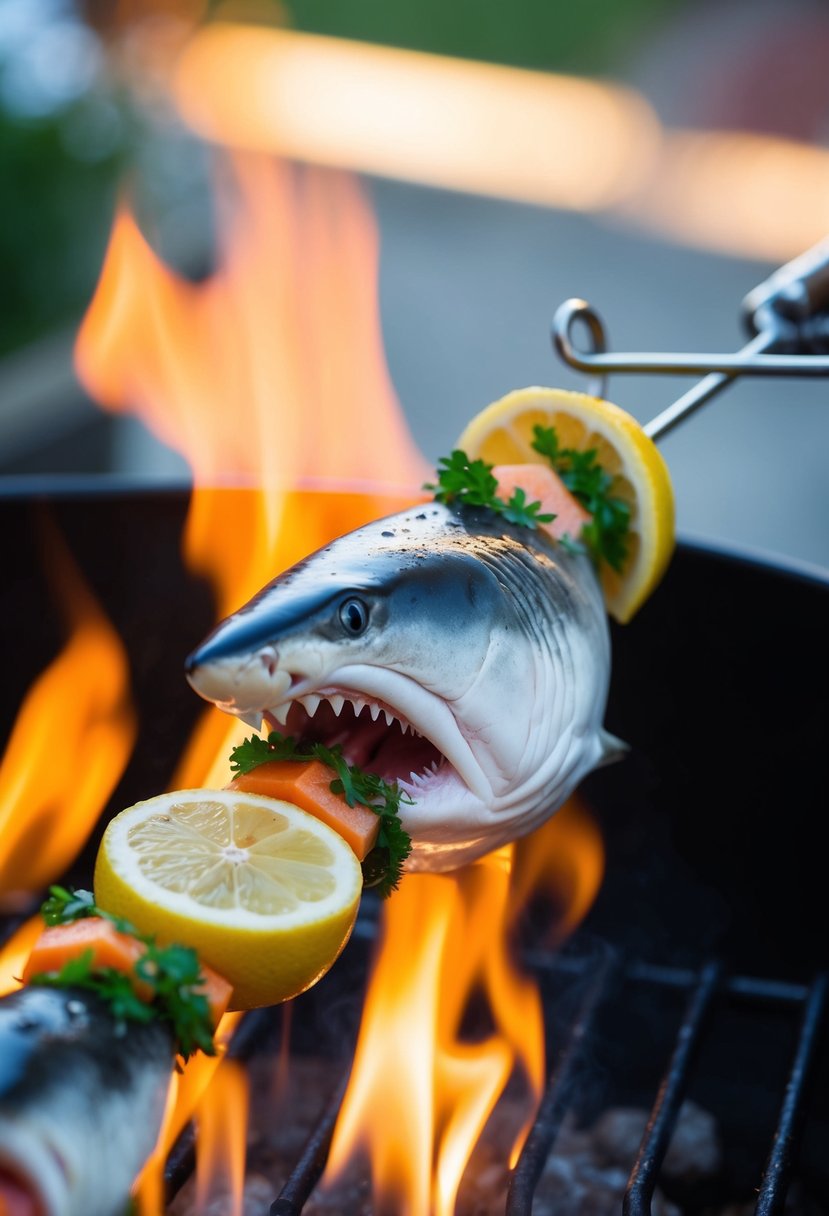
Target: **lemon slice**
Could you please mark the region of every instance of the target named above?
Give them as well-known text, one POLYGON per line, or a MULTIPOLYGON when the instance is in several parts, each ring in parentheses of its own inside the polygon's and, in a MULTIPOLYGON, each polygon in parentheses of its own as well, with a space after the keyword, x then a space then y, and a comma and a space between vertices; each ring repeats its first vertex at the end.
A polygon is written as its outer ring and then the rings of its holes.
POLYGON ((193 947, 203 961, 225 977, 233 987, 230 1008, 245 1009, 272 1004, 294 997, 315 983, 333 964, 351 935, 362 891, 362 871, 353 851, 333 829, 291 803, 231 790, 195 789, 165 793, 125 809, 109 822, 99 847, 94 874, 94 897, 100 907, 131 922, 141 933, 157 936, 159 942, 177 942, 193 947))
POLYGON ((599 571, 608 612, 621 623, 628 622, 661 581, 675 547, 673 486, 663 457, 636 419, 615 405, 583 393, 540 387, 529 387, 511 392, 482 410, 469 423, 456 443, 473 459, 482 459, 491 464, 547 463, 532 447, 534 426, 555 427, 561 446, 582 451, 596 449, 598 462, 614 479, 609 493, 627 502, 631 512, 627 559, 619 573, 603 562, 599 571))

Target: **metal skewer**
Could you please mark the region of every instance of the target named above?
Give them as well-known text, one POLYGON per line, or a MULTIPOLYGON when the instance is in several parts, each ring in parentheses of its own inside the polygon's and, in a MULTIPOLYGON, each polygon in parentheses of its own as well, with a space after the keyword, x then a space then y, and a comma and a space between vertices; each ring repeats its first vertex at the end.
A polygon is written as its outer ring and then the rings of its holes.
POLYGON ((586 301, 571 297, 558 307, 551 326, 554 349, 569 366, 595 377, 588 390, 596 396, 605 396, 606 380, 610 373, 706 374, 697 384, 643 427, 646 433, 656 441, 740 376, 829 376, 829 237, 779 269, 744 298, 742 305, 743 320, 751 337, 742 350, 729 354, 607 353, 606 330, 597 312, 586 301), (573 340, 574 327, 578 324, 586 325, 593 347, 587 351, 578 351, 573 340))

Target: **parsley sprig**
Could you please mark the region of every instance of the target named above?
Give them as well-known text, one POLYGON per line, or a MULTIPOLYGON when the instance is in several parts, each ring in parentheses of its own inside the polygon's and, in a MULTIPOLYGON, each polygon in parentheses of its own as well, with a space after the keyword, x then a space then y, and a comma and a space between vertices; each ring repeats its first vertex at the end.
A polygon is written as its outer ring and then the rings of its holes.
POLYGON ((153 990, 151 1003, 138 999, 129 976, 113 967, 93 967, 93 952, 89 950, 68 961, 60 970, 35 976, 31 983, 56 987, 77 986, 94 992, 108 1004, 120 1033, 124 1032, 128 1021, 147 1023, 157 1018, 168 1023, 174 1034, 179 1054, 185 1061, 197 1048, 209 1055, 216 1054, 208 1001, 203 992, 204 980, 196 951, 183 945, 158 946, 154 938, 140 933, 127 921, 96 906, 92 892, 54 885, 41 907, 41 915, 47 925, 68 924, 87 917, 99 917, 111 921, 119 931, 133 936, 146 947, 134 966, 135 975, 153 990))
MULTIPOLYGON (((589 553, 596 564, 605 560, 615 571, 620 571, 628 554, 627 538, 630 522, 629 504, 610 493, 613 479, 598 462, 595 448, 584 451, 561 447, 555 428, 535 425, 532 448, 547 459, 566 487, 591 515, 578 538, 562 537, 562 543, 589 553)), ((516 487, 508 501, 498 496, 498 482, 492 471, 494 466, 481 459, 471 460, 462 449, 454 449, 450 456, 439 459, 436 483, 425 483, 424 488, 433 492, 435 500, 450 505, 454 504, 487 508, 514 524, 534 528, 539 524, 552 522, 557 516, 549 513, 541 514, 541 502, 527 502, 525 490, 516 487)))
POLYGON ((454 449, 449 457, 443 457, 438 461, 437 483, 425 483, 424 488, 434 492, 434 500, 450 505, 454 504, 486 508, 500 515, 511 523, 533 529, 540 523, 550 523, 556 518, 554 514, 540 514, 541 502, 527 502, 525 491, 518 486, 508 501, 497 495, 498 483, 492 472, 493 466, 481 459, 471 460, 462 449, 454 449))
POLYGON ((613 479, 598 463, 596 449, 582 451, 561 447, 555 428, 534 425, 532 446, 540 455, 545 456, 566 487, 591 515, 592 519, 583 526, 580 538, 596 563, 603 559, 617 572, 621 570, 628 553, 627 538, 630 522, 630 510, 628 504, 610 494, 613 479))
POLYGON ((337 774, 330 784, 332 792, 342 795, 350 807, 359 804, 368 807, 380 817, 380 823, 377 843, 362 864, 365 886, 375 887, 382 897, 386 898, 396 889, 403 874, 403 866, 412 849, 411 839, 403 827, 399 813, 401 804, 413 805, 413 799, 396 784, 364 771, 346 760, 339 745, 329 747, 321 743, 312 743, 299 747, 295 739, 274 730, 266 738, 256 735, 247 738, 231 751, 230 768, 237 776, 246 773, 264 763, 276 760, 305 761, 316 759, 329 766, 337 774))

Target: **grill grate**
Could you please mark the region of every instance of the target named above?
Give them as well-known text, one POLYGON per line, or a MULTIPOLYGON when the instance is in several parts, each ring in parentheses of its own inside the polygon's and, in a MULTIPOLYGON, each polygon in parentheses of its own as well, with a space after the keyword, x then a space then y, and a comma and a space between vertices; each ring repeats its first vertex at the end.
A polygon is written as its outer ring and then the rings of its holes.
MULTIPOLYGON (((702 1043, 725 1011, 737 1008, 743 1018, 756 1019, 767 1009, 782 1012, 795 1033, 796 1045, 782 1091, 776 1125, 765 1165, 758 1158, 755 1185, 757 1216, 772 1216, 783 1211, 796 1168, 829 992, 829 975, 820 972, 810 985, 727 974, 719 960, 710 960, 698 969, 658 966, 627 959, 612 947, 590 947, 586 953, 577 947, 557 955, 528 950, 524 958, 541 982, 554 980, 579 992, 576 1008, 531 1129, 508 1186, 505 1216, 528 1216, 533 1210, 537 1185, 566 1117, 572 1113, 581 1082, 601 1054, 600 1016, 616 1016, 625 988, 641 988, 660 1007, 666 994, 684 1001, 669 1056, 656 1090, 646 1129, 631 1169, 622 1207, 623 1216, 649 1216, 663 1161, 684 1099, 695 1076, 702 1043)), ((347 1078, 346 1070, 283 1186, 270 1207, 270 1216, 300 1216, 323 1172, 347 1078)), ((187 1131, 171 1155, 166 1174, 169 1199, 189 1177, 193 1164, 192 1132, 187 1131)), ((238 1060, 251 1056, 272 1011, 261 1011, 244 1019, 230 1049, 238 1060)))
POLYGON ((600 964, 590 984, 572 1027, 566 1047, 550 1080, 509 1185, 506 1208, 507 1216, 518 1216, 531 1210, 534 1193, 544 1165, 568 1109, 574 1081, 593 1028, 600 1005, 610 997, 618 985, 621 968, 618 958, 609 958, 600 964))
POLYGON ((270 1209, 270 1216, 298 1216, 314 1189, 324 1170, 340 1107, 344 1097, 348 1079, 348 1071, 337 1086, 333 1096, 308 1141, 303 1152, 294 1169, 270 1209))
MULTIPOLYGON (((819 972, 810 984, 727 974, 719 960, 710 960, 698 969, 655 965, 627 959, 613 947, 591 943, 586 951, 578 942, 568 950, 554 955, 542 950, 526 950, 523 961, 543 985, 553 980, 577 993, 576 1010, 559 1051, 537 1113, 508 1186, 504 1216, 531 1216, 539 1180, 566 1117, 572 1114, 581 1079, 601 1054, 600 1015, 617 1015, 624 1003, 623 989, 633 987, 648 991, 658 1007, 666 994, 682 997, 684 1004, 666 1066, 659 1081, 642 1141, 631 1167, 622 1207, 622 1216, 649 1216, 663 1161, 683 1102, 693 1079, 703 1039, 727 1009, 738 1008, 753 1019, 767 1009, 780 1010, 795 1028, 795 1046, 782 1090, 776 1122, 765 1164, 757 1163, 755 1216, 775 1216, 785 1210, 801 1147, 829 999, 829 972, 819 972)), ((270 1216, 300 1216, 323 1172, 348 1077, 346 1068, 288 1177, 270 1207, 270 1216)), ((282 1014, 276 1008, 247 1013, 231 1040, 228 1055, 243 1064, 265 1049, 282 1014)), ((169 1156, 165 1171, 165 1195, 169 1203, 191 1176, 195 1165, 195 1137, 192 1125, 184 1130, 169 1156)), ((360 920, 356 935, 370 942, 376 928, 372 920, 360 920)), ((7 940, 19 925, 20 916, 3 922, 0 942, 7 940)))
MULTIPOLYGON (((785 1009, 792 1019, 799 1018, 796 1049, 786 1082, 772 1146, 757 1189, 756 1216, 771 1216, 783 1212, 797 1159, 806 1117, 806 1107, 825 1021, 829 988, 829 973, 820 972, 809 986, 770 979, 726 975, 719 960, 710 960, 697 971, 644 964, 614 962, 598 975, 571 1030, 566 1050, 553 1074, 512 1179, 505 1216, 527 1216, 531 1213, 535 1188, 566 1109, 566 1092, 577 1054, 585 1048, 599 1007, 613 997, 621 978, 656 989, 688 989, 686 1009, 676 1033, 674 1049, 659 1085, 643 1139, 629 1176, 623 1206, 623 1216, 648 1216, 662 1163, 693 1071, 701 1041, 720 1004, 738 1003, 754 1012, 768 1005, 785 1009)), ((591 961, 566 959, 547 962, 548 967, 578 971, 592 965, 591 961)))
POLYGON ((829 974, 821 972, 803 999, 804 1010, 796 1054, 789 1078, 772 1149, 766 1169, 757 1205, 757 1216, 770 1216, 783 1211, 790 1178, 799 1142, 799 1135, 804 1119, 804 1101, 826 1009, 829 974))

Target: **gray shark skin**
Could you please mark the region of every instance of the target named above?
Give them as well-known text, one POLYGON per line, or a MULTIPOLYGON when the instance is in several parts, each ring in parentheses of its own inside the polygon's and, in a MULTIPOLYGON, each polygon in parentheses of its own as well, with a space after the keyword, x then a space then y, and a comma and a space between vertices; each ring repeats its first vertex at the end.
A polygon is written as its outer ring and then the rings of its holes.
POLYGON ((127 1024, 123 1033, 104 1003, 85 989, 27 986, 0 1000, 0 1211, 3 1207, 4 1175, 33 1200, 38 1216, 122 1216, 131 1186, 155 1144, 161 1124, 175 1056, 170 1032, 159 1022, 127 1024))
POLYGON ((348 760, 399 784, 415 801, 401 807, 401 818, 414 843, 406 869, 439 871, 456 868, 534 829, 559 807, 587 772, 619 754, 624 747, 601 728, 611 671, 609 633, 601 589, 589 559, 533 529, 511 525, 488 510, 431 503, 382 519, 344 535, 275 578, 247 604, 217 626, 185 663, 187 678, 201 696, 257 728, 276 729, 307 742, 340 743, 348 760))

